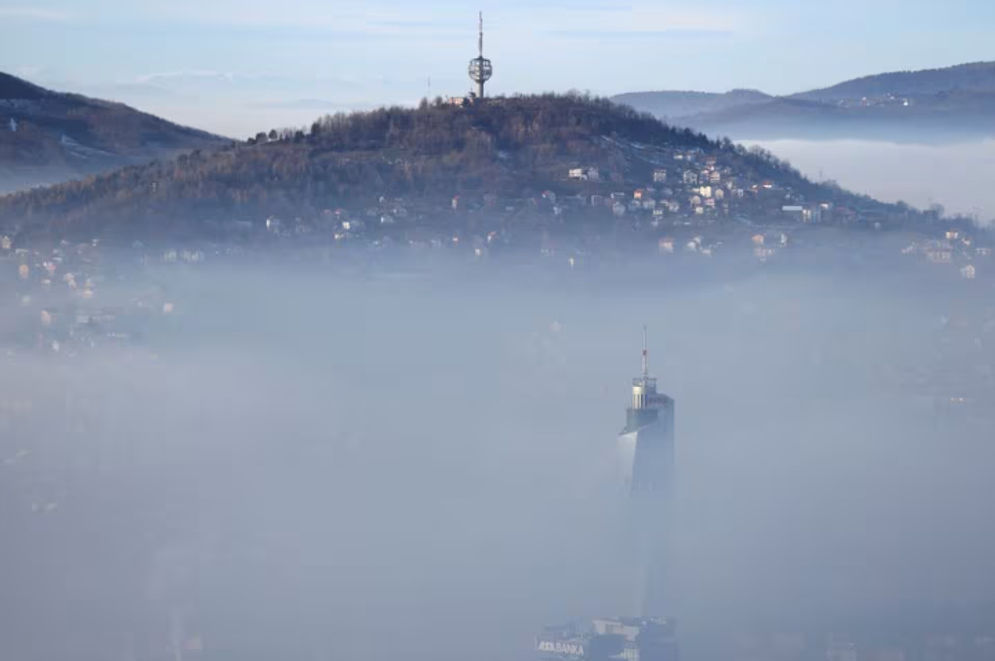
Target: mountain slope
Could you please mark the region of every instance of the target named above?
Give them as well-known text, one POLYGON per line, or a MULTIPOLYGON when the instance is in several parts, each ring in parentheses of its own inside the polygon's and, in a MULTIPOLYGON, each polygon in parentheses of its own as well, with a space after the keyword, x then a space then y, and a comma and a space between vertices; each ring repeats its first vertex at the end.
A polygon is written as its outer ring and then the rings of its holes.
MULTIPOLYGON (((979 62, 938 69, 886 73, 849 80, 830 87, 779 97, 754 97, 743 103, 734 103, 710 108, 702 104, 693 112, 679 116, 669 115, 670 121, 715 135, 729 135, 738 139, 819 138, 864 138, 919 142, 927 142, 974 138, 995 135, 995 62, 979 62)), ((666 98, 668 93, 657 93, 651 97, 639 94, 619 95, 616 99, 661 116, 657 99, 666 98)))
POLYGON ((217 147, 227 143, 225 139, 197 130, 179 126, 121 104, 89 98, 79 95, 54 92, 7 74, 0 73, 0 192, 62 181, 173 155, 185 151, 217 147))
POLYGON ((867 76, 847 81, 825 88, 794 94, 791 98, 828 103, 839 103, 886 96, 930 96, 949 91, 995 93, 995 62, 977 62, 942 68, 914 71, 893 72, 867 76))
POLYGON ((666 125, 648 116, 603 100, 548 95, 496 99, 468 108, 456 108, 440 103, 412 109, 395 108, 326 118, 315 123, 310 132, 285 133, 278 140, 237 144, 220 150, 181 156, 175 160, 128 168, 84 182, 75 182, 0 198, 0 227, 20 235, 131 236, 198 234, 221 224, 244 220, 257 224, 269 216, 320 221, 337 208, 364 214, 382 198, 402 198, 430 224, 443 217, 455 195, 471 204, 491 198, 493 208, 504 210, 506 204, 527 210, 541 192, 549 189, 559 195, 608 193, 645 186, 659 167, 671 167, 676 173, 712 162, 730 184, 738 180, 740 187, 768 183, 781 192, 769 201, 778 212, 786 196, 852 203, 856 196, 814 184, 772 157, 666 125), (569 168, 596 167, 603 173, 599 183, 568 180, 569 168))
POLYGON ((926 97, 905 97, 896 101, 881 99, 863 104, 829 104, 792 97, 775 99, 768 103, 746 107, 738 107, 715 113, 705 113, 685 119, 686 124, 711 135, 729 135, 738 138, 771 139, 795 138, 812 139, 836 139, 849 138, 924 143, 963 140, 995 135, 995 93, 975 92, 946 92, 926 97))

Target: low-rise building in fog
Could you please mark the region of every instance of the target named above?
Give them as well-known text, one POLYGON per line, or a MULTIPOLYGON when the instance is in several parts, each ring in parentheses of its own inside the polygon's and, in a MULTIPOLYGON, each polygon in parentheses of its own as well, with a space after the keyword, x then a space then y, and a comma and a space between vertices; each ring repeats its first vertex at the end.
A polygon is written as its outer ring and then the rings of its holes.
POLYGON ((575 168, 571 168, 568 173, 568 178, 572 180, 583 181, 600 181, 601 177, 598 168, 592 167, 579 167, 575 168))
POLYGON ((679 661, 679 650, 676 634, 676 623, 670 618, 615 617, 611 618, 596 618, 588 622, 577 622, 561 626, 547 627, 536 637, 536 651, 540 661, 568 661, 572 659, 583 659, 587 661, 679 661))

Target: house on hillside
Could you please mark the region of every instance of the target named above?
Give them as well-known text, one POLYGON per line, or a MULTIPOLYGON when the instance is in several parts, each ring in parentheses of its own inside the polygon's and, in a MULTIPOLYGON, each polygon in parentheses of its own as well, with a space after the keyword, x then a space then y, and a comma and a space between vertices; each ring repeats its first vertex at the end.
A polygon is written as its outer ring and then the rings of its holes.
POLYGON ((583 181, 600 181, 600 173, 598 169, 593 167, 578 167, 572 168, 568 171, 568 177, 570 180, 583 181))
POLYGON ((800 205, 783 205, 781 210, 783 215, 790 221, 799 223, 806 222, 812 217, 809 211, 800 205))
POLYGON ((951 263, 952 259, 952 252, 949 247, 941 246, 936 246, 927 250, 926 255, 927 260, 932 263, 943 264, 951 263))

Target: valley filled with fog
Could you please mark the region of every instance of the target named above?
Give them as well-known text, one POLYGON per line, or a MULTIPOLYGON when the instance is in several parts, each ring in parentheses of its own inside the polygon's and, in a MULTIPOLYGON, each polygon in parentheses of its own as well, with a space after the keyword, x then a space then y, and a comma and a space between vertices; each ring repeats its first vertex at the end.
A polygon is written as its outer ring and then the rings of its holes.
POLYGON ((776 139, 757 141, 751 140, 743 141, 749 145, 758 145, 791 163, 806 176, 818 181, 832 179, 845 188, 888 202, 903 201, 917 208, 926 209, 935 204, 942 205, 947 213, 972 217, 982 224, 990 224, 995 217, 995 193, 990 184, 990 174, 995 166, 995 138, 981 141, 904 143, 855 139, 822 140, 776 139))
MULTIPOLYGON (((995 450, 990 443, 990 406, 943 407, 946 401, 991 403, 995 310, 978 288, 892 264, 865 264, 858 270, 761 266, 706 280, 690 267, 545 271, 497 264, 439 264, 420 270, 380 268, 346 273, 321 264, 286 266, 218 262, 205 265, 152 265, 129 288, 160 291, 170 307, 129 344, 53 350, 43 343, 14 343, 3 357, 2 514, 5 540, 0 635, 24 658, 94 658, 195 638, 218 659, 524 658, 540 626, 574 617, 632 613, 634 583, 625 494, 615 475, 614 438, 623 424, 630 379, 638 373, 641 326, 650 327, 650 370, 677 403, 678 510, 675 597, 685 658, 701 658, 739 627, 817 629, 855 618, 921 617, 917 604, 972 608, 984 605, 995 587, 995 528, 986 509, 995 450)), ((8 297, 8 319, 23 313, 15 297, 8 297)))

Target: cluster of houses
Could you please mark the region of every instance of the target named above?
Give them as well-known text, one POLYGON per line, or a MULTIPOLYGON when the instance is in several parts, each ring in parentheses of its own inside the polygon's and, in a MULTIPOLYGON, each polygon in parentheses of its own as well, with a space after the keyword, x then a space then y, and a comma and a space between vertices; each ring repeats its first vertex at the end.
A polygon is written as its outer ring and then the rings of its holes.
POLYGON ((902 249, 902 254, 916 256, 931 264, 952 265, 958 268, 961 277, 968 280, 977 279, 979 266, 992 258, 992 245, 981 243, 968 232, 962 229, 950 228, 938 237, 914 241, 902 249))
POLYGON ((716 156, 699 149, 654 148, 653 154, 640 153, 644 165, 627 172, 607 171, 595 165, 566 167, 558 177, 544 178, 546 188, 510 193, 506 190, 456 191, 440 200, 421 197, 406 199, 383 197, 364 208, 329 208, 308 219, 268 217, 264 223, 247 222, 240 230, 285 238, 313 234, 338 242, 368 242, 391 241, 399 244, 481 246, 493 232, 501 240, 528 240, 527 233, 548 231, 550 225, 602 220, 656 230, 662 227, 708 227, 726 219, 746 224, 850 224, 873 217, 869 210, 854 209, 830 199, 812 202, 786 184, 750 174, 729 155, 716 156), (480 222, 466 222, 471 215, 480 222))
MULTIPOLYGON (((663 158, 655 158, 656 164, 642 186, 627 191, 593 192, 588 201, 592 207, 606 206, 618 218, 627 214, 647 214, 655 219, 674 218, 695 222, 729 216, 800 223, 848 222, 859 214, 847 207, 838 207, 828 200, 808 204, 801 194, 789 187, 767 179, 751 180, 729 164, 723 164, 718 156, 705 154, 699 149, 672 151, 663 158)), ((609 188, 621 178, 615 173, 604 174, 597 167, 573 167, 567 171, 567 181, 586 186, 601 185, 609 188)))
MULTIPOLYGON (((108 255, 98 240, 74 244, 64 241, 50 248, 14 248, 10 236, 0 236, 0 269, 8 275, 0 281, 0 286, 12 293, 15 307, 6 311, 8 322, 2 342, 8 346, 32 347, 53 352, 72 352, 109 344, 128 345, 142 332, 149 318, 173 313, 174 306, 159 290, 150 290, 136 297, 131 290, 125 295, 117 285, 124 276, 121 262, 108 255)), ((202 252, 188 251, 168 251, 163 256, 163 262, 182 260, 195 261, 204 259, 202 252)))

